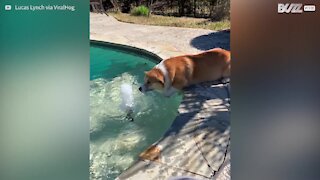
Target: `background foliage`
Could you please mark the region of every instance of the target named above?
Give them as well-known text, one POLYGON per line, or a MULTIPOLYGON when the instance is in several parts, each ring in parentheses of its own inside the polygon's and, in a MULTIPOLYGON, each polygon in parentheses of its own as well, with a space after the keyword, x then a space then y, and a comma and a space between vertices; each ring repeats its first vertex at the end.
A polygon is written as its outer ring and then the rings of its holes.
POLYGON ((105 0, 104 3, 105 6, 108 11, 128 13, 135 7, 143 5, 149 8, 152 14, 162 15, 169 16, 180 16, 208 18, 215 20, 230 19, 230 0, 105 0))
POLYGON ((150 11, 151 10, 147 9, 149 8, 143 5, 139 5, 141 6, 135 7, 131 10, 130 14, 136 16, 148 16, 150 11))

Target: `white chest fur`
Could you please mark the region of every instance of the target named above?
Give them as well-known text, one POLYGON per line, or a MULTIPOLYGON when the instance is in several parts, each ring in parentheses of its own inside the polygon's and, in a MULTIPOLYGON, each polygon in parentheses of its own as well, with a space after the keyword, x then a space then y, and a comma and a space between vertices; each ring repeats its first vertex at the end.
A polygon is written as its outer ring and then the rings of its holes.
POLYGON ((177 90, 177 89, 172 86, 172 83, 170 78, 169 75, 168 71, 165 65, 164 66, 164 61, 166 60, 164 60, 162 61, 154 67, 158 69, 163 73, 164 77, 164 95, 168 97, 174 94, 177 90))

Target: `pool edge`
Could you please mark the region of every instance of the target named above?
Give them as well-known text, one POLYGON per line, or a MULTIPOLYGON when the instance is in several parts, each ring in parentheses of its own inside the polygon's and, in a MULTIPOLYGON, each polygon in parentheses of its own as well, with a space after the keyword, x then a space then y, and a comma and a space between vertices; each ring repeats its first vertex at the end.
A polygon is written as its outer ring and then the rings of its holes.
POLYGON ((157 63, 161 62, 163 59, 161 57, 154 53, 141 48, 136 47, 127 45, 114 43, 110 42, 95 40, 90 40, 90 45, 92 44, 102 46, 107 46, 120 49, 121 50, 128 50, 132 52, 136 53, 140 55, 150 57, 147 59, 155 59, 155 61, 153 62, 157 63))

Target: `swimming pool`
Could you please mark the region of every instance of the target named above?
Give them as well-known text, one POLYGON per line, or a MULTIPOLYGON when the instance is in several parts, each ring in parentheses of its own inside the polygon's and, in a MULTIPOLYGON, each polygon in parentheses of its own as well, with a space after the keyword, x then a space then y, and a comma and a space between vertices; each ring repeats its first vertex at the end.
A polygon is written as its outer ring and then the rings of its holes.
POLYGON ((157 58, 139 51, 108 44, 103 45, 96 43, 91 43, 90 52, 90 79, 91 83, 90 88, 90 180, 113 180, 133 163, 141 152, 154 142, 159 139, 170 126, 177 114, 177 109, 183 96, 177 95, 170 98, 165 98, 156 92, 151 92, 147 94, 143 94, 138 91, 139 84, 143 83, 144 71, 148 70, 156 64, 157 58), (126 114, 119 108, 121 103, 120 90, 120 86, 125 83, 131 84, 133 88, 134 104, 134 113, 133 111, 134 122, 131 122, 126 119, 126 114))

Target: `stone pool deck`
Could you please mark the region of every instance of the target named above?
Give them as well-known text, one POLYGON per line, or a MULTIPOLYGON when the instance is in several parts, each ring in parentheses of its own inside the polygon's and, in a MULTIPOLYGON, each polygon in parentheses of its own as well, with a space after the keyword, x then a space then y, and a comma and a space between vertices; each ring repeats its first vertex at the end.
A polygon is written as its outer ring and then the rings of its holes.
MULTIPOLYGON (((138 161, 118 177, 118 179, 123 179, 142 180, 140 179, 164 180, 178 176, 190 176, 196 179, 210 179, 225 180, 230 179, 230 97, 230 88, 229 83, 224 84, 220 82, 211 82, 197 85, 185 89, 183 100, 178 108, 179 114, 173 122, 171 128, 167 130, 161 139, 156 142, 143 152, 141 153, 138 161)), ((104 41, 132 46, 150 51, 164 59, 170 57, 183 54, 195 53, 216 47, 230 48, 228 32, 216 32, 208 30, 168 27, 138 25, 119 22, 112 17, 100 14, 90 14, 90 40, 104 41)))
POLYGON ((152 26, 124 23, 118 21, 112 17, 107 15, 91 13, 90 16, 90 40, 107 41, 113 43, 137 47, 151 52, 159 56, 164 59, 174 56, 185 54, 196 53, 216 47, 230 49, 230 38, 229 33, 224 31, 216 32, 209 30, 200 29, 182 28, 172 27, 152 26))

